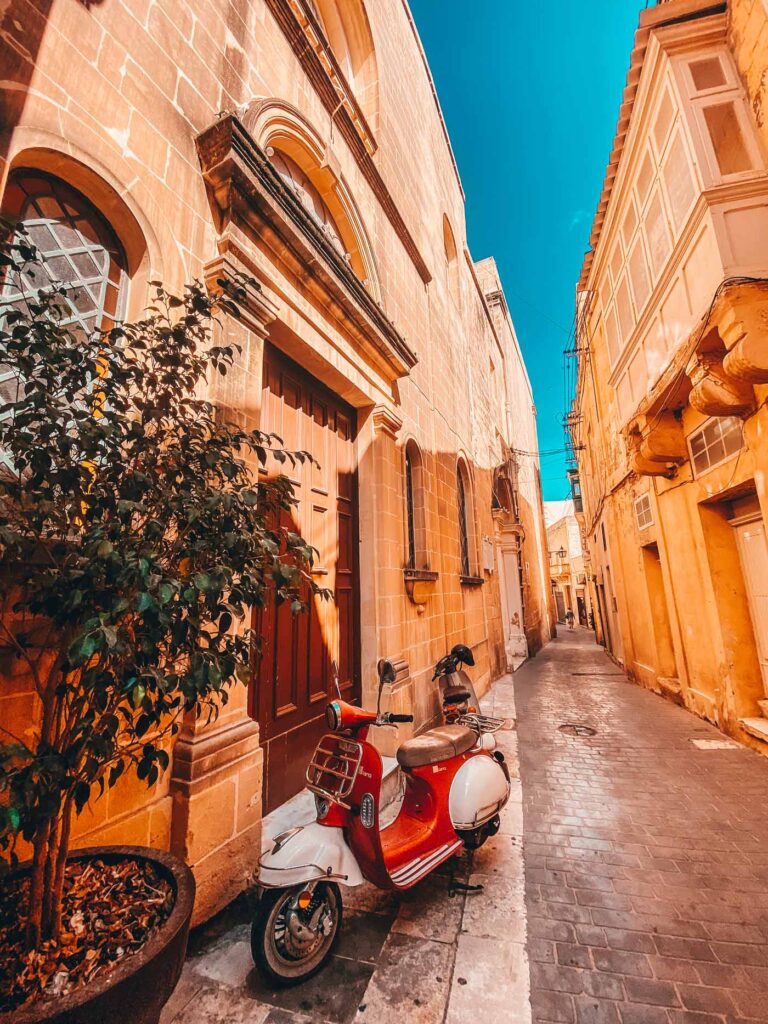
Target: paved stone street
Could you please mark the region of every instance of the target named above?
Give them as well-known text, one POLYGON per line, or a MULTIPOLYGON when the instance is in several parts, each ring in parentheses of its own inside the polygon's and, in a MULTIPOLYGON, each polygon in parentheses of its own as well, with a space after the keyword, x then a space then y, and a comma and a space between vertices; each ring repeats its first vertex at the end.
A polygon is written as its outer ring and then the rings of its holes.
POLYGON ((768 1020, 768 760, 731 742, 700 719, 629 682, 585 632, 563 636, 515 675, 525 827, 524 845, 533 1021, 591 1024, 713 1024, 768 1020), (584 724, 597 730, 594 737, 566 735, 557 728, 564 724, 584 724))
MULTIPOLYGON (((316 977, 294 989, 275 991, 266 987, 252 964, 249 942, 251 905, 245 896, 192 936, 188 959, 182 978, 162 1017, 162 1024, 344 1024, 352 1020, 359 1024, 458 1024, 487 1015, 489 1021, 530 1022, 523 886, 521 792, 517 767, 517 736, 512 728, 496 733, 513 777, 513 787, 499 833, 473 854, 461 857, 456 876, 484 886, 482 893, 449 895, 449 868, 444 867, 398 898, 367 885, 343 891, 344 919, 341 942, 329 965, 316 977)), ((515 722, 512 676, 499 681, 482 703, 484 712, 515 722)))

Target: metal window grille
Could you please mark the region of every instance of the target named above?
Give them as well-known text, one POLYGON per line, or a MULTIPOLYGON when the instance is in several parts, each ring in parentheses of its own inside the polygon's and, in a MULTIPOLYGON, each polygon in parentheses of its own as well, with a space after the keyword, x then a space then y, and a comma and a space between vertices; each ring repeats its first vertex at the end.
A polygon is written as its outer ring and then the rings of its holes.
POLYGON ((461 574, 465 576, 470 576, 469 537, 468 530, 466 500, 465 484, 462 472, 460 467, 457 468, 457 491, 458 497, 459 531, 461 566, 461 574))
POLYGON ((689 436, 688 443, 694 473, 697 477, 717 466, 741 450, 743 444, 742 421, 735 417, 716 417, 709 420, 700 428, 689 436))
POLYGON ((408 568, 416 568, 415 512, 414 499, 413 465, 410 451, 406 448, 405 459, 405 474, 407 518, 408 560, 407 564, 408 568))
POLYGON ((635 512, 638 529, 643 530, 653 524, 653 516, 651 507, 649 494, 643 494, 635 500, 635 512))
MULTIPOLYGON (((13 175, 6 190, 5 213, 25 227, 29 241, 37 248, 45 275, 42 280, 38 271, 6 279, 0 294, 0 302, 4 308, 22 305, 29 294, 39 288, 54 284, 65 286, 70 315, 60 325, 89 334, 96 330, 108 330, 122 317, 125 293, 126 263, 120 244, 107 224, 85 197, 58 179, 41 173, 26 171, 13 175)), ((16 400, 17 380, 7 367, 0 366, 0 408, 16 400)))

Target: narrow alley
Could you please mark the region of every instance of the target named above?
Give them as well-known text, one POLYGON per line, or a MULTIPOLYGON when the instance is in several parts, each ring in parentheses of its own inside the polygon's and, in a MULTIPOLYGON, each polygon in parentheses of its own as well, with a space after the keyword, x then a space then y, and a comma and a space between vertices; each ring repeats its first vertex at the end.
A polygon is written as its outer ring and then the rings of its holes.
POLYGON ((585 630, 557 639, 515 675, 525 834, 524 851, 533 1021, 587 1024, 710 1024, 739 1021, 768 1021, 768 824, 765 817, 765 795, 768 790, 768 761, 734 742, 689 712, 629 682, 585 630), (595 735, 573 735, 568 725, 595 730, 595 735))
POLYGON ((483 703, 487 712, 517 720, 517 729, 498 734, 513 773, 520 771, 499 834, 474 854, 461 856, 457 876, 485 884, 484 893, 450 895, 450 872, 443 868, 400 897, 365 886, 345 892, 346 916, 338 953, 318 976, 293 990, 269 991, 253 967, 248 940, 251 906, 245 897, 194 934, 184 975, 163 1016, 163 1024, 343 1024, 349 1022, 452 1024, 484 1018, 519 1024, 742 1024, 768 1021, 768 833, 763 811, 768 782, 768 762, 677 706, 627 681, 586 628, 564 633, 514 674, 497 683, 483 703))

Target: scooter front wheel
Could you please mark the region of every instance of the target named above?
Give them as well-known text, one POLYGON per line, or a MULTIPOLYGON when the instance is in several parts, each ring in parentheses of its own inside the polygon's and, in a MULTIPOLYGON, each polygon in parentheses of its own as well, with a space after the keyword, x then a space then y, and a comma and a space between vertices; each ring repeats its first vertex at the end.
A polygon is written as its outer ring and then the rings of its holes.
POLYGON ((310 978, 320 970, 331 956, 338 940, 342 921, 342 902, 339 888, 335 883, 322 881, 315 884, 313 888, 304 885, 287 889, 267 889, 259 902, 251 929, 251 950, 255 964, 267 980, 276 986, 285 987, 296 985, 310 978))

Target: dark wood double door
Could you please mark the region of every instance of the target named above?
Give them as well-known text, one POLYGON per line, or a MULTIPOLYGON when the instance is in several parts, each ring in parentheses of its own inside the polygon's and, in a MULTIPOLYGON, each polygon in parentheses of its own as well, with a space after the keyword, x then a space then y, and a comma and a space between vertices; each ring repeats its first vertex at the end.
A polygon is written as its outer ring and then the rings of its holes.
POLYGON ((262 655, 255 662, 251 714, 258 720, 265 753, 264 814, 273 809, 303 788, 305 767, 317 741, 325 730, 324 705, 336 694, 331 664, 336 660, 343 699, 358 702, 360 694, 358 544, 355 451, 356 416, 353 409, 271 345, 266 345, 260 428, 280 435, 287 450, 309 450, 318 464, 270 466, 268 472, 285 471, 294 481, 298 503, 287 524, 317 549, 313 574, 317 583, 331 592, 331 600, 313 598, 307 612, 294 615, 288 606, 270 607, 257 615, 255 625, 262 638, 262 655))

